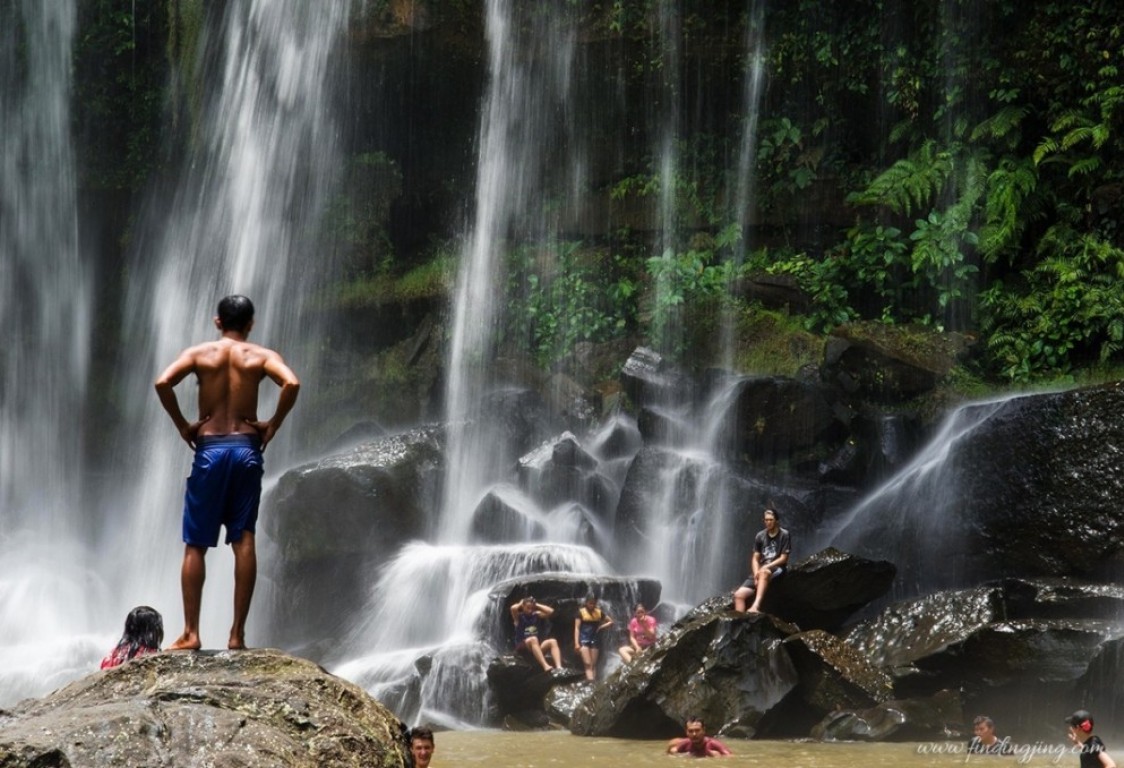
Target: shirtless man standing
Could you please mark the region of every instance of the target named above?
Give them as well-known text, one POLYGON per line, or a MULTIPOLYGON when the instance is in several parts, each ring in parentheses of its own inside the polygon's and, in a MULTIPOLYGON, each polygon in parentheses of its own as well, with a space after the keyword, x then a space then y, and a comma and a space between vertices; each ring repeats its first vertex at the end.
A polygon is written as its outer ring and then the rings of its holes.
POLYGON ((226 543, 231 544, 235 559, 234 617, 227 648, 245 648, 245 627, 256 579, 255 531, 263 471, 262 454, 295 403, 300 382, 276 352, 246 341, 253 324, 254 308, 249 298, 234 294, 221 300, 214 322, 222 338, 188 348, 155 381, 156 394, 184 440, 196 453, 186 488, 183 518, 184 558, 180 574, 185 624, 183 633, 168 650, 201 649, 199 622, 207 549, 218 545, 220 525, 226 527, 226 543), (191 373, 198 378, 198 420, 190 422, 183 416, 173 388, 191 373), (267 421, 257 420, 259 385, 266 376, 282 388, 274 415, 267 421))

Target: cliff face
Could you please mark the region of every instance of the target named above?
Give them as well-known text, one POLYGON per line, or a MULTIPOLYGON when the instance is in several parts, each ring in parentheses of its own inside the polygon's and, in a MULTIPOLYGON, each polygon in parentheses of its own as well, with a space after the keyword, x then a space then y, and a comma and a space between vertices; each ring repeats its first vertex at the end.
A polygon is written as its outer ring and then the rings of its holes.
POLYGON ((41 699, 24 701, 11 712, 0 714, 0 765, 6 768, 84 766, 134 768, 220 766, 248 768, 283 765, 292 767, 347 766, 387 768, 407 765, 407 750, 400 739, 402 725, 389 711, 356 686, 331 675, 313 663, 271 649, 236 652, 171 652, 140 658, 113 669, 95 673, 41 699))

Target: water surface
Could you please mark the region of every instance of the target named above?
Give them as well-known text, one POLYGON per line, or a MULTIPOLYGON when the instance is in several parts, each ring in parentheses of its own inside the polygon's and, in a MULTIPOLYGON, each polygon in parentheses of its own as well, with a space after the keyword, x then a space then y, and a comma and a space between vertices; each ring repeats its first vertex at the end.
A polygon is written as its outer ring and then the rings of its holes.
MULTIPOLYGON (((964 742, 898 743, 835 743, 722 739, 735 755, 720 760, 719 764, 728 768, 739 766, 799 766, 803 768, 870 768, 952 766, 967 763, 985 766, 1078 766, 1078 757, 1059 742, 1017 746, 1014 756, 968 756, 964 751, 964 742)), ((663 755, 666 742, 576 737, 564 731, 522 733, 493 731, 467 731, 436 733, 437 748, 433 768, 452 768, 478 765, 493 768, 538 768, 562 766, 634 766, 652 764, 672 765, 682 760, 693 762, 692 758, 663 755)))

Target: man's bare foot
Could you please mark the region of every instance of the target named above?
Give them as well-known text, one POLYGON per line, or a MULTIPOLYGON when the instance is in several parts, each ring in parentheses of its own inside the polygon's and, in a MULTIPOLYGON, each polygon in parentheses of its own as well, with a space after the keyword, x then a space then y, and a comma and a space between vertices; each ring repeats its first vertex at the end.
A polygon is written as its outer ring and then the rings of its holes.
POLYGON ((755 606, 751 606, 748 610, 747 612, 753 614, 760 613, 759 608, 755 606))
POLYGON ((246 644, 243 638, 232 636, 228 642, 228 650, 246 650, 246 644))
POLYGON ((185 632, 174 642, 169 646, 167 650, 201 650, 201 643, 197 634, 185 632))

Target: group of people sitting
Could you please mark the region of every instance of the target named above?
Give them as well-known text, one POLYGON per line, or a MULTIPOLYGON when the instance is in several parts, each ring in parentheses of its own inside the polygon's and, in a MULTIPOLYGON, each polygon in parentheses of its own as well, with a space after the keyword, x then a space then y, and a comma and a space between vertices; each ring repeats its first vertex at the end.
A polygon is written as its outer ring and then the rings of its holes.
MULTIPOLYGON (((515 651, 530 655, 546 671, 562 668, 561 650, 557 640, 548 636, 547 623, 556 610, 531 596, 526 596, 509 608, 515 631, 515 651)), ((573 634, 574 651, 581 658, 586 679, 591 681, 596 680, 602 633, 614 625, 614 620, 601 608, 597 596, 588 594, 574 621, 573 634)), ((656 642, 658 623, 643 604, 638 604, 628 624, 628 643, 617 650, 627 664, 656 642)))

